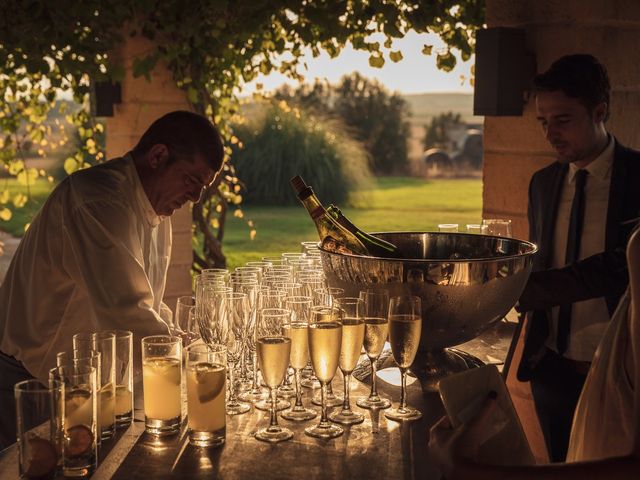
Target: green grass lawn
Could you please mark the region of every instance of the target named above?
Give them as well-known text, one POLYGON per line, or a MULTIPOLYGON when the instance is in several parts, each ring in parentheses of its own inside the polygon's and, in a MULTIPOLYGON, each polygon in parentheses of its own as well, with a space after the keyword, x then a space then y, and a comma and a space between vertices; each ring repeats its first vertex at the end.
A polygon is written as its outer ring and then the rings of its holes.
MULTIPOLYGON (((366 231, 422 231, 435 230, 438 223, 458 223, 462 227, 468 223, 479 223, 481 219, 482 195, 482 183, 480 179, 451 179, 427 180, 415 178, 396 177, 378 179, 374 188, 359 193, 353 201, 354 206, 342 209, 351 221, 366 231)), ((270 207, 244 206, 245 220, 230 218, 227 223, 223 247, 228 261, 228 266, 232 268, 267 255, 274 255, 287 251, 300 251, 300 241, 318 239, 314 224, 303 207, 270 207), (246 219, 252 219, 257 229, 257 234, 254 239, 250 239, 246 219)))
MULTIPOLYGON (((351 221, 366 231, 422 231, 435 230, 438 223, 459 223, 463 229, 466 223, 477 223, 481 220, 482 182, 478 179, 447 179, 431 180, 403 177, 377 179, 370 190, 359 192, 353 200, 353 205, 342 210, 351 221)), ((266 255, 276 255, 288 251, 300 251, 300 241, 318 239, 314 224, 302 206, 292 207, 273 207, 243 206, 245 219, 234 218, 231 211, 227 223, 223 247, 230 269, 266 255), (253 220, 258 234, 251 241, 246 220, 253 220)), ((21 209, 12 208, 14 217, 8 222, 0 221, 0 229, 17 236, 22 236, 25 223, 29 222, 52 188, 46 180, 40 179, 32 189, 32 199, 21 209)), ((14 179, 0 180, 0 191, 4 181, 12 194, 22 191, 14 179)))
POLYGON ((29 198, 24 206, 20 208, 15 207, 12 200, 16 194, 21 193, 27 195, 27 190, 24 185, 20 185, 15 178, 4 178, 0 180, 0 191, 8 190, 10 194, 10 199, 8 203, 0 206, 8 208, 12 211, 12 216, 9 221, 0 220, 0 230, 19 237, 24 234, 24 226, 29 223, 54 187, 54 185, 43 178, 38 178, 34 185, 30 185, 29 198))

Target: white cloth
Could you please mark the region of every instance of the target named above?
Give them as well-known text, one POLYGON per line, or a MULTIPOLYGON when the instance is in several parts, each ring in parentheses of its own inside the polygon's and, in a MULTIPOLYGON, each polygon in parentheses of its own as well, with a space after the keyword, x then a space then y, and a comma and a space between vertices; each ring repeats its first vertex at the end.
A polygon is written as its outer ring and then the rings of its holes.
POLYGON ((567 457, 567 462, 594 460, 629 454, 633 448, 634 408, 634 385, 635 371, 629 371, 625 363, 625 359, 629 336, 629 291, 621 300, 613 316, 594 358, 574 415, 573 423, 567 457))
MULTIPOLYGON (((611 136, 608 145, 598 157, 585 168, 589 173, 587 177, 584 191, 585 205, 584 219, 579 256, 579 260, 604 251, 605 247, 605 233, 615 142, 611 136)), ((567 349, 563 357, 575 360, 590 362, 609 322, 610 317, 604 297, 574 303, 572 307, 571 326, 567 349)), ((553 267, 558 268, 565 266, 566 247, 571 208, 575 191, 575 175, 578 169, 572 162, 561 191, 554 234, 553 253, 553 267)), ((546 343, 547 347, 557 352, 557 330, 559 307, 554 307, 552 311, 552 319, 550 333, 546 343)))
POLYGON ((45 380, 58 352, 72 349, 72 337, 75 333, 114 329, 134 331, 134 361, 139 364, 140 337, 155 334, 166 334, 168 329, 160 314, 171 247, 171 222, 156 215, 143 189, 131 156, 126 156, 94 167, 76 172, 58 185, 33 220, 16 252, 0 290, 0 352, 16 357, 34 377, 45 380))

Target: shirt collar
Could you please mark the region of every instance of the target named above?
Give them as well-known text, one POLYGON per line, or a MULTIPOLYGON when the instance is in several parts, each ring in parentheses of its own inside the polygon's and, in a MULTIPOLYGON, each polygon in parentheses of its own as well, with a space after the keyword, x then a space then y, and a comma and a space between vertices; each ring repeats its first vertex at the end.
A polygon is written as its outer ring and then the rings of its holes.
MULTIPOLYGON (((614 155, 615 141, 611 135, 609 135, 608 144, 598 157, 583 169, 588 171, 590 175, 602 180, 606 180, 610 175, 614 155)), ((569 166, 569 173, 568 177, 569 183, 574 183, 576 174, 579 169, 573 162, 569 166)))
POLYGON ((157 226, 163 219, 161 216, 157 215, 150 202, 141 183, 131 152, 125 154, 125 158, 129 161, 133 171, 133 175, 135 186, 135 196, 141 211, 142 211, 147 222, 153 227, 157 226))

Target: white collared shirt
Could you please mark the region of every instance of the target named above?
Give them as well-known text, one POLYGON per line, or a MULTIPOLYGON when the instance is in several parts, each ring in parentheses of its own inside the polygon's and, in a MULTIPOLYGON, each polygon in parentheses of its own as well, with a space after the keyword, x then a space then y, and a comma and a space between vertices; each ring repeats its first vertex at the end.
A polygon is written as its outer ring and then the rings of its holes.
POLYGON ((33 220, 16 252, 0 290, 0 351, 18 359, 32 375, 42 380, 48 379, 48 370, 56 365, 56 353, 72 349, 72 336, 76 333, 115 329, 134 331, 134 362, 139 363, 140 340, 143 336, 168 333, 168 328, 160 315, 171 248, 171 222, 157 216, 144 192, 131 156, 128 155, 73 174, 58 185, 33 220))
MULTIPOLYGON (((588 172, 584 189, 585 208, 582 234, 579 255, 580 260, 604 251, 605 247, 605 233, 615 142, 611 136, 609 142, 601 154, 585 168, 588 172)), ((571 325, 567 348, 564 356, 574 360, 590 362, 609 322, 610 317, 604 297, 574 303, 572 308, 571 325)), ((571 163, 560 194, 553 244, 553 268, 559 268, 565 266, 566 249, 571 208, 575 191, 575 176, 579 168, 571 163)), ((556 341, 559 307, 554 307, 552 311, 551 331, 546 343, 547 347, 557 351, 556 341)))

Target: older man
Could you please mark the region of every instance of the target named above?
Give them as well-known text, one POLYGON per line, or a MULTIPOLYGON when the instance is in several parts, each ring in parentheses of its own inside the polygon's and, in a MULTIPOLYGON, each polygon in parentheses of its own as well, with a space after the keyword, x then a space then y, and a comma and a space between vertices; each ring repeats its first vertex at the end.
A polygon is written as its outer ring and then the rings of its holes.
POLYGON ((176 110, 155 121, 143 135, 134 149, 123 157, 74 173, 58 185, 33 220, 12 261, 0 292, 0 448, 15 441, 15 418, 13 386, 16 382, 33 377, 45 381, 59 351, 70 350, 74 333, 113 329, 131 330, 134 334, 134 345, 138 350, 142 336, 167 333, 168 329, 160 314, 171 248, 171 225, 169 216, 188 201, 198 202, 204 188, 212 182, 223 164, 223 145, 218 131, 205 117, 189 112, 176 110))

